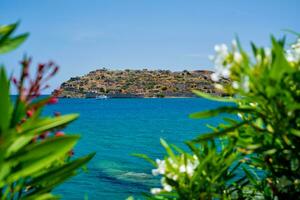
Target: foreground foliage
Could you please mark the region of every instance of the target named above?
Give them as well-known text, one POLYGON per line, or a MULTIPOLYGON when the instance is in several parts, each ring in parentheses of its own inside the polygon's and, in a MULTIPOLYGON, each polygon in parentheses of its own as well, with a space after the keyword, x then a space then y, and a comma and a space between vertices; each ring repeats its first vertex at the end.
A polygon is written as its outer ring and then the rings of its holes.
MULTIPOLYGON (((73 148, 79 139, 79 135, 65 135, 62 131, 64 127, 79 116, 75 114, 63 115, 56 113, 54 117, 41 115, 42 109, 48 104, 52 104, 57 102, 56 96, 52 96, 45 98, 40 98, 40 94, 41 90, 48 87, 46 84, 47 80, 57 73, 58 67, 52 62, 39 65, 35 78, 29 77, 29 68, 31 59, 25 57, 21 63, 22 67, 21 75, 19 79, 13 77, 8 78, 3 65, 0 69, 0 174, 0 199, 58 199, 51 192, 55 187, 77 173, 79 169, 89 161, 95 154, 91 154, 77 159, 73 159, 73 148), (13 100, 10 95, 10 87, 13 83, 16 87, 19 95, 13 100)), ((29 34, 24 34, 14 37, 11 35, 17 27, 17 23, 0 27, 0 54, 8 52, 18 47, 26 38, 29 34)))
POLYGON ((272 45, 271 49, 258 47, 251 43, 253 55, 249 55, 242 48, 238 41, 233 41, 231 50, 224 44, 215 46, 217 54, 211 58, 216 68, 215 73, 210 77, 216 82, 222 77, 231 79, 233 83, 224 86, 218 84, 214 86, 229 93, 233 98, 223 98, 215 97, 196 91, 194 92, 201 97, 215 101, 228 102, 227 106, 191 114, 190 118, 199 119, 219 116, 225 121, 216 127, 210 127, 213 132, 200 134, 197 138, 187 143, 190 153, 181 150, 176 147, 172 149, 166 142, 161 141, 167 152, 166 157, 162 160, 157 159, 155 162, 145 156, 139 155, 152 163, 157 169, 153 169, 153 174, 162 176, 162 188, 153 188, 148 199, 298 199, 300 195, 300 38, 285 50, 285 39, 276 40, 272 36, 271 41, 272 45))

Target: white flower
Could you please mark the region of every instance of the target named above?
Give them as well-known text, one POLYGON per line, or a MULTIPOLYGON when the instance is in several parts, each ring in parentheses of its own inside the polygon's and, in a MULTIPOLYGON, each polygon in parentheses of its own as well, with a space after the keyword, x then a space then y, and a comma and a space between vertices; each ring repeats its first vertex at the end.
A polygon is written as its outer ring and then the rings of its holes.
POLYGON ((174 161, 170 156, 168 159, 169 164, 174 168, 177 168, 178 166, 176 162, 174 162, 174 161))
POLYGON ((153 169, 152 172, 153 175, 156 176, 160 174, 163 174, 161 175, 165 174, 166 169, 166 165, 164 160, 156 159, 157 167, 157 169, 153 169))
POLYGON ((186 172, 186 166, 185 165, 181 165, 179 169, 180 172, 182 173, 186 172))
POLYGON ((228 55, 228 49, 226 45, 227 44, 222 44, 220 45, 215 45, 214 49, 218 54, 223 55, 228 55))
POLYGON ((211 73, 211 78, 214 82, 218 82, 220 78, 219 74, 215 73, 213 73, 212 75, 211 73))
POLYGON ((237 51, 233 53, 233 58, 235 62, 240 63, 241 63, 242 59, 242 56, 240 52, 237 51))
POLYGON ((291 50, 287 50, 286 53, 286 59, 290 62, 295 62, 296 60, 292 51, 291 50))
POLYGON ((272 53, 271 49, 270 48, 266 48, 264 49, 266 57, 271 57, 272 53))
POLYGON ((150 192, 153 194, 158 194, 162 192, 162 189, 160 188, 151 188, 150 192))
POLYGON ((167 183, 165 178, 162 178, 161 181, 161 185, 163 186, 163 190, 167 191, 168 192, 172 191, 172 186, 171 186, 167 183))
POLYGON ((188 165, 186 167, 186 171, 189 176, 192 176, 194 173, 194 165, 190 163, 188 163, 188 165))
POLYGON ((239 83, 237 81, 233 81, 232 83, 232 87, 235 89, 239 89, 239 83))
POLYGON ((170 185, 166 184, 165 184, 163 189, 168 192, 171 192, 172 191, 172 187, 170 185))
POLYGON ((195 155, 193 155, 194 161, 194 165, 197 167, 199 164, 199 160, 197 156, 195 155))
POLYGON ((232 47, 234 50, 238 49, 238 45, 236 40, 232 40, 232 47))
POLYGON ((249 86, 250 82, 249 80, 249 76, 246 76, 242 77, 242 78, 240 83, 236 81, 234 81, 232 82, 232 86, 234 89, 238 89, 240 88, 244 90, 245 92, 249 92, 249 86))
POLYGON ((292 45, 291 44, 291 48, 296 49, 296 50, 300 48, 300 45, 299 40, 298 42, 292 45))
POLYGON ((226 78, 229 78, 230 74, 230 70, 229 67, 226 67, 222 69, 221 72, 222 76, 226 78))
POLYGON ((298 39, 296 43, 292 45, 291 44, 291 49, 287 50, 286 53, 286 59, 290 62, 299 62, 300 60, 300 39, 298 39))
POLYGON ((224 62, 228 56, 229 55, 228 48, 225 44, 220 44, 222 45, 216 45, 214 48, 215 52, 216 50, 216 55, 214 56, 209 56, 209 59, 213 61, 214 63, 215 73, 211 74, 211 79, 216 82, 219 81, 221 75, 227 78, 228 78, 230 74, 229 68, 223 66, 224 62))

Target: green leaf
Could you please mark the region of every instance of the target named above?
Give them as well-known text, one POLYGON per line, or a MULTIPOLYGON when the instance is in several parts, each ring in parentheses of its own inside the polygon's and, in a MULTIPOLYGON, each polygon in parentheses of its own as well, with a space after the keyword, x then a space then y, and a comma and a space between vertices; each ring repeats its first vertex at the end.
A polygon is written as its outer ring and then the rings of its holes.
POLYGON ((156 166, 156 162, 154 161, 146 155, 144 154, 138 154, 134 153, 136 154, 131 154, 131 155, 136 157, 141 158, 152 164, 154 166, 156 166))
POLYGON ((231 97, 222 97, 211 95, 207 93, 202 92, 197 90, 192 90, 192 92, 198 96, 209 100, 221 102, 237 102, 237 99, 235 99, 231 97))
POLYGON ((67 177, 64 175, 70 175, 70 176, 74 175, 74 172, 81 167, 91 160, 95 155, 95 153, 93 153, 88 155, 81 158, 77 159, 58 167, 52 169, 32 179, 28 184, 29 185, 38 185, 42 187, 50 187, 52 188, 61 183, 65 181, 66 179, 61 177, 67 177))
POLYGON ((0 72, 0 114, 0 137, 8 129, 10 121, 11 116, 10 113, 11 109, 11 105, 9 93, 9 82, 6 76, 6 75, 5 71, 3 67, 1 67, 0 72))
POLYGON ((7 150, 7 156, 8 156, 14 152, 18 151, 22 147, 30 142, 34 136, 38 135, 46 131, 48 131, 61 126, 69 123, 77 118, 78 118, 78 114, 68 114, 70 115, 65 115, 52 118, 48 118, 40 120, 33 121, 26 129, 26 126, 21 135, 15 139, 15 140, 7 150))
POLYGON ((263 152, 264 155, 271 155, 277 152, 277 149, 273 148, 274 149, 270 149, 263 152))
POLYGON ((65 125, 77 119, 80 116, 77 114, 66 114, 68 115, 64 115, 51 118, 46 118, 37 123, 37 125, 35 125, 31 126, 24 130, 24 132, 34 131, 37 132, 42 132, 65 125))
POLYGON ((235 107, 223 106, 225 107, 220 107, 218 108, 205 111, 194 113, 190 114, 189 117, 195 119, 207 118, 217 116, 222 113, 234 114, 239 113, 247 113, 256 112, 251 108, 241 108, 235 107))
POLYGON ((173 150, 181 154, 184 154, 185 153, 184 150, 173 144, 170 144, 171 148, 175 149, 173 150))
POLYGON ((50 193, 45 193, 43 194, 37 194, 28 196, 24 198, 21 199, 23 200, 56 200, 60 199, 60 196, 54 195, 50 193))
POLYGON ((176 160, 176 157, 172 150, 165 140, 161 138, 160 141, 161 144, 165 149, 170 157, 174 160, 176 160))
POLYGON ((13 24, 8 25, 0 26, 0 44, 8 38, 10 38, 8 37, 12 34, 19 24, 18 22, 13 24))
POLYGON ((28 107, 31 108, 42 107, 42 106, 47 104, 48 102, 52 97, 53 96, 50 96, 36 100, 34 100, 34 101, 30 103, 28 107))
POLYGON ((11 166, 17 165, 22 167, 15 170, 7 179, 8 183, 15 181, 23 177, 29 176, 39 171, 47 168, 52 162, 56 160, 61 159, 73 148, 80 136, 73 135, 71 136, 63 136, 47 139, 44 142, 32 144, 25 148, 8 158, 7 157, 7 162, 9 162, 11 166))
POLYGON ((5 40, 5 41, 0 44, 0 54, 6 53, 15 49, 24 42, 27 38, 29 34, 27 33, 20 35, 11 39, 10 38, 5 40))
POLYGON ((300 37, 300 33, 297 32, 289 29, 283 29, 282 31, 293 34, 294 35, 298 37, 300 37))
POLYGON ((270 77, 275 80, 281 80, 284 73, 289 72, 293 69, 292 68, 286 59, 283 47, 280 41, 279 42, 272 38, 273 49, 275 53, 275 57, 270 73, 270 77))
POLYGON ((292 129, 291 132, 292 134, 298 137, 300 137, 300 130, 292 129))
POLYGON ((26 111, 26 104, 18 99, 15 104, 11 120, 10 125, 11 128, 14 128, 21 120, 22 119, 25 117, 26 111))
POLYGON ((185 143, 194 154, 199 158, 201 158, 201 154, 200 153, 199 148, 196 147, 193 142, 189 141, 185 142, 185 143))
POLYGON ((256 46, 253 42, 249 43, 251 44, 251 47, 253 52, 255 56, 257 55, 257 51, 258 51, 256 46))
POLYGON ((202 134, 195 139, 192 140, 192 142, 194 142, 198 143, 204 141, 213 139, 224 135, 235 130, 240 127, 250 122, 248 121, 243 121, 233 126, 231 126, 228 128, 223 129, 219 131, 215 132, 202 134))
POLYGON ((258 185, 258 183, 256 179, 252 173, 252 172, 249 171, 246 167, 242 167, 242 168, 250 182, 254 185, 258 185))

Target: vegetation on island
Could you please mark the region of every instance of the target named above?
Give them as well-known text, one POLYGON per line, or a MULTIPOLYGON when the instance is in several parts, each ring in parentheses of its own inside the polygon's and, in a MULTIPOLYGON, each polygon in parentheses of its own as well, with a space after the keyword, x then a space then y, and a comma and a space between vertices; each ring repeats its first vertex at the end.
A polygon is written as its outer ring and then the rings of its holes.
MULTIPOLYGON (((225 93, 215 88, 214 83, 211 79, 212 72, 204 70, 172 72, 169 70, 146 70, 148 69, 140 70, 108 70, 104 68, 89 73, 81 77, 74 77, 61 84, 59 97, 74 98, 94 98, 100 95, 105 95, 111 98, 134 97, 138 98, 147 97, 190 97, 195 96, 191 91, 196 89, 208 93, 219 95, 225 95, 225 93)), ((221 84, 225 85, 231 82, 227 79, 223 78, 219 80, 221 84)))
MULTIPOLYGON (((44 64, 39 64, 35 76, 30 76, 29 69, 31 62, 31 58, 25 57, 21 62, 21 73, 20 78, 8 77, 4 66, 0 66, 0 200, 40 200, 57 199, 60 197, 52 193, 52 190, 69 178, 77 174, 94 155, 94 153, 75 159, 73 149, 80 137, 79 135, 64 134, 63 130, 66 126, 77 118, 77 114, 60 115, 60 113, 54 113, 54 116, 46 116, 41 114, 44 107, 50 104, 55 104, 58 100, 56 96, 51 96, 44 98, 40 96, 42 90, 48 87, 47 81, 55 75, 59 67, 52 62, 48 62, 44 64), (18 93, 16 98, 10 96, 10 86, 15 86, 18 93)), ((28 34, 12 36, 18 24, 12 24, 10 25, 0 26, 0 54, 8 52, 16 48, 27 38, 28 34)))
POLYGON ((146 199, 189 199, 194 200, 199 199, 255 199, 274 200, 299 199, 300 195, 300 35, 297 35, 299 39, 291 45, 286 45, 285 38, 277 40, 272 36, 271 41, 271 48, 258 47, 252 43, 251 45, 253 53, 251 55, 243 49, 238 41, 234 40, 230 49, 224 44, 215 46, 216 55, 211 57, 216 67, 215 71, 212 75, 213 80, 218 81, 221 77, 230 78, 233 82, 225 86, 216 85, 234 98, 217 97, 198 91, 194 91, 198 96, 214 101, 229 102, 226 106, 191 114, 190 118, 197 119, 220 117, 224 121, 216 126, 207 125, 212 131, 208 133, 201 133, 198 137, 186 142, 190 151, 185 151, 161 139, 161 143, 167 152, 164 158, 153 160, 145 155, 135 155, 145 159, 154 165, 155 169, 152 170, 153 176, 161 176, 161 187, 151 189, 151 193, 146 195, 146 199))

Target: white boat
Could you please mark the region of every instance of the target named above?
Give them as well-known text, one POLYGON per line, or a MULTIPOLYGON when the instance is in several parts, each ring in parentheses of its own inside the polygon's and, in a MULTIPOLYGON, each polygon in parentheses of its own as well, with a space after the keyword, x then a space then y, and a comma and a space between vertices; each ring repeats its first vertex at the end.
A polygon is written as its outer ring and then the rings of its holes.
POLYGON ((95 97, 97 98, 95 99, 105 99, 109 98, 105 95, 100 95, 95 97))

